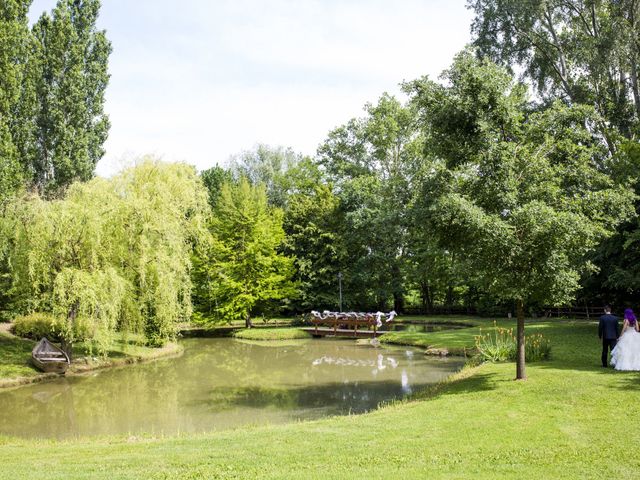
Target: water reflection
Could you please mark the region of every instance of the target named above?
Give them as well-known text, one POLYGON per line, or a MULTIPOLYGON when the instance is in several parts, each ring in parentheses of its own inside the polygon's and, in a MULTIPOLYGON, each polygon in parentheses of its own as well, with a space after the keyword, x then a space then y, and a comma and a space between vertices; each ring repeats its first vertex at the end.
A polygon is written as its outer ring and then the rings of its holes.
POLYGON ((461 366, 461 360, 427 358, 417 351, 404 348, 389 349, 358 346, 351 341, 313 340, 278 346, 250 344, 227 339, 194 338, 185 340, 185 353, 181 357, 76 377, 61 378, 55 381, 0 392, 0 434, 34 437, 62 438, 88 435, 197 432, 231 428, 246 424, 281 423, 330 415, 362 412, 375 408, 380 402, 401 397, 443 378, 461 366))

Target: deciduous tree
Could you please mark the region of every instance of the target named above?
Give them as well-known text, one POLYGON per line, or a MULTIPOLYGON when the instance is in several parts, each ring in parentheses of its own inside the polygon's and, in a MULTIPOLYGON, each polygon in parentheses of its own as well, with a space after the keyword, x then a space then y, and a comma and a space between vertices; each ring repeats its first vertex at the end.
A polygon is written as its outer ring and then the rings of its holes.
MULTIPOLYGON (((266 190, 263 184, 251 185, 244 176, 237 184, 229 183, 223 185, 213 212, 210 228, 212 239, 208 250, 202 253, 197 261, 197 277, 204 283, 199 290, 205 299, 200 299, 201 304, 208 303, 207 312, 216 320, 229 321, 240 319, 245 320, 247 328, 251 326, 251 318, 257 306, 265 307, 267 302, 274 300, 284 300, 294 295, 295 289, 291 280, 293 273, 293 259, 278 252, 284 240, 284 232, 282 228, 282 210, 268 205, 266 190)), ((211 320, 205 316, 203 320, 211 320)))
POLYGON ((21 161, 28 148, 31 120, 28 114, 32 99, 25 73, 28 57, 30 37, 27 15, 31 0, 5 0, 0 5, 0 203, 3 203, 22 186, 27 171, 21 161))
POLYGON ((420 110, 428 146, 448 167, 440 172, 441 194, 433 199, 429 220, 445 248, 458 252, 481 287, 497 297, 514 301, 517 305, 518 335, 517 379, 526 379, 524 351, 524 314, 527 303, 562 304, 572 299, 579 286, 580 274, 591 267, 584 257, 623 220, 633 216, 633 196, 615 184, 602 168, 608 150, 588 127, 596 122, 597 115, 591 108, 582 106, 568 107, 558 101, 542 112, 528 111, 525 90, 513 81, 507 72, 488 61, 478 60, 468 51, 457 56, 451 68, 444 74, 445 86, 423 78, 407 86, 420 110), (449 137, 449 142, 437 141, 449 137))
POLYGON ((109 130, 108 116, 104 113, 105 92, 109 78, 107 68, 111 45, 107 39, 105 31, 98 30, 96 24, 100 8, 100 0, 59 0, 51 15, 44 13, 33 27, 32 53, 29 59, 29 82, 34 84, 37 103, 34 114, 34 147, 28 156, 34 184, 41 193, 54 194, 77 180, 87 180, 92 177, 97 163, 104 154, 103 146, 109 130))

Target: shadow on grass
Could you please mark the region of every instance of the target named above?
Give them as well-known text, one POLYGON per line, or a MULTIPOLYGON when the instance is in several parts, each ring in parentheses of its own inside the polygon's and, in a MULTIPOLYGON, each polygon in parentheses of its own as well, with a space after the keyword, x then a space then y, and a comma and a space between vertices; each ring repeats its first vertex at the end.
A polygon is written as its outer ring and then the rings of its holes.
POLYGON ((12 337, 4 335, 0 335, 0 360, 13 359, 21 358, 25 355, 30 356, 32 350, 35 342, 16 337, 12 337))
POLYGON ((477 374, 469 378, 432 384, 424 383, 416 383, 409 386, 404 386, 395 381, 350 382, 352 383, 336 382, 281 388, 275 388, 256 386, 231 388, 227 387, 211 389, 206 396, 196 402, 213 412, 229 410, 239 406, 255 408, 275 408, 287 410, 311 410, 322 411, 324 415, 329 414, 343 415, 363 413, 399 401, 423 400, 443 395, 452 395, 493 390, 496 383, 491 374, 477 374))
POLYGON ((619 377, 617 388, 622 390, 633 391, 640 391, 640 376, 639 372, 615 372, 619 377))
MULTIPOLYGON (((458 378, 455 376, 440 383, 431 386, 407 398, 409 400, 425 400, 448 396, 464 394, 470 394, 495 390, 499 383, 507 380, 499 379, 497 374, 493 373, 480 373, 474 370, 470 375, 463 378, 458 378)), ((463 370, 459 375, 466 375, 463 370)))
POLYGON ((36 342, 15 337, 0 335, 0 378, 25 375, 32 375, 38 373, 36 369, 30 364, 31 352, 36 342))

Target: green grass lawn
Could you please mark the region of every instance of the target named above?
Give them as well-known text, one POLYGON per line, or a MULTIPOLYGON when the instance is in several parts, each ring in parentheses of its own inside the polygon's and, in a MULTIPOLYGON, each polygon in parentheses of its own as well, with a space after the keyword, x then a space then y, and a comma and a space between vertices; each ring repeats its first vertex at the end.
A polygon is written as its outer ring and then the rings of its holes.
POLYGON ((236 338, 251 340, 278 341, 279 340, 306 339, 311 338, 311 335, 297 328, 254 328, 250 329, 243 329, 234 332, 232 336, 236 338))
POLYGON ((38 375, 40 372, 33 367, 29 362, 35 342, 0 333, 0 379, 8 379, 18 377, 28 377, 38 375))
MULTIPOLYGON (((455 320, 450 317, 413 317, 413 321, 436 324, 441 323, 449 323, 461 325, 474 325, 471 327, 460 329, 439 330, 431 333, 427 333, 396 331, 386 333, 380 337, 380 341, 384 343, 415 346, 425 348, 448 348, 452 353, 461 354, 473 351, 475 346, 475 338, 480 335, 493 332, 497 328, 515 328, 515 322, 507 319, 498 319, 463 317, 457 316, 455 320)), ((544 333, 545 326, 549 323, 541 321, 529 326, 527 333, 544 333)))
MULTIPOLYGON (((640 457, 637 452, 640 417, 640 373, 622 373, 599 367, 599 347, 595 323, 557 321, 530 325, 526 328, 544 333, 552 342, 552 360, 528 365, 528 381, 515 382, 515 364, 488 364, 464 370, 453 378, 410 401, 396 403, 369 414, 280 426, 248 428, 196 436, 163 438, 104 438, 69 441, 33 441, 7 438, 0 440, 0 478, 116 479, 281 478, 356 479, 441 479, 462 478, 485 479, 580 479, 637 478, 640 473, 640 457)), ((468 342, 470 333, 458 330, 451 332, 436 332, 438 341, 468 342)))

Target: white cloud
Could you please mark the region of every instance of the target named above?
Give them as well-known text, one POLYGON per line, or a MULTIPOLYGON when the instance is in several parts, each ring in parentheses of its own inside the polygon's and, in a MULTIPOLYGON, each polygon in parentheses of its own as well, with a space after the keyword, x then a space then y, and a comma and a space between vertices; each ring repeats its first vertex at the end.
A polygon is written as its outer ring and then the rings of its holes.
MULTIPOLYGON (((108 175, 117 170, 126 159, 139 154, 154 152, 172 160, 184 160, 204 169, 258 143, 289 146, 302 153, 313 154, 329 130, 362 113, 364 102, 373 102, 385 91, 398 95, 400 82, 426 74, 434 76, 449 65, 454 54, 468 42, 471 14, 464 7, 464 1, 426 0, 298 0, 189 0, 178 2, 163 0, 104 0, 99 26, 106 29, 114 48, 110 61, 111 82, 108 89, 106 107, 112 126, 106 146, 107 154, 98 166, 98 173, 108 175)), ((54 6, 54 0, 34 0, 32 13, 54 6)))

